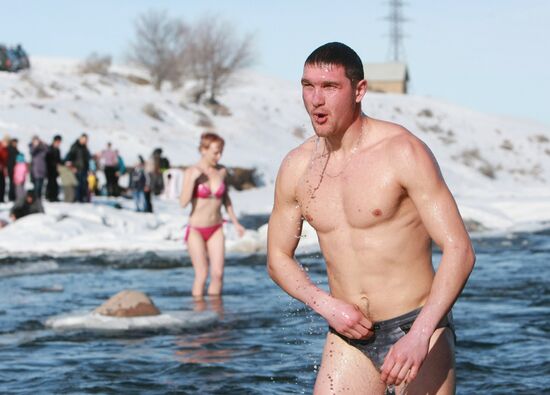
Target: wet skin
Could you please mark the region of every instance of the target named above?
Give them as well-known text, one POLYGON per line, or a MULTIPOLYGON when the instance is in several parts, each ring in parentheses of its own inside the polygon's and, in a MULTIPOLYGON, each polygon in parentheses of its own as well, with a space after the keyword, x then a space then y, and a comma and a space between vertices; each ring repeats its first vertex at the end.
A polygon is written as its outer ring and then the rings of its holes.
MULTIPOLYGON (((424 307, 409 333, 395 344, 387 356, 380 374, 364 356, 353 355, 352 347, 329 336, 326 340, 333 343, 332 355, 339 355, 342 360, 354 360, 354 366, 369 377, 363 384, 373 389, 372 383, 397 384, 414 379, 428 352, 443 331, 434 329, 457 298, 472 268, 474 260, 472 247, 453 198, 444 182, 434 157, 423 143, 401 126, 362 115, 360 103, 366 89, 366 82, 351 83, 340 66, 305 66, 302 81, 304 103, 317 135, 289 153, 282 163, 277 180, 274 209, 270 220, 268 242, 268 268, 272 277, 286 292, 307 304, 320 314, 339 332, 350 338, 367 338, 372 335, 372 322, 392 318, 424 305, 424 307), (321 249, 326 261, 330 295, 317 288, 295 262, 293 256, 304 217, 318 234, 321 249), (433 271, 431 259, 431 243, 432 239, 443 249, 443 258, 436 276, 433 271)), ((339 386, 334 377, 344 377, 342 363, 330 364, 325 352, 315 391, 321 393, 339 386)), ((442 393, 452 393, 454 374, 441 383, 442 393)), ((439 355, 452 362, 450 342, 446 343, 439 355)), ((451 371, 453 363, 440 365, 451 371)))

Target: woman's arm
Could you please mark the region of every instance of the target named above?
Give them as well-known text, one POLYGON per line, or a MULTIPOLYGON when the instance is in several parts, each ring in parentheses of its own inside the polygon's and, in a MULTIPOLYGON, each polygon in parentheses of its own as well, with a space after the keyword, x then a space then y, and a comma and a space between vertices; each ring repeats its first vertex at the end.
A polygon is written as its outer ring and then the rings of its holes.
MULTIPOLYGON (((245 232, 245 228, 240 224, 233 208, 232 202, 229 196, 228 190, 229 188, 227 187, 223 199, 223 203, 225 207, 226 211, 238 234, 241 238, 245 232)), ((225 174, 224 181, 226 185, 228 185, 228 174, 226 169, 225 174)))
POLYGON ((182 207, 186 207, 192 199, 193 191, 195 183, 197 179, 201 174, 200 170, 195 167, 189 167, 184 174, 184 181, 182 189, 180 196, 180 204, 182 207))

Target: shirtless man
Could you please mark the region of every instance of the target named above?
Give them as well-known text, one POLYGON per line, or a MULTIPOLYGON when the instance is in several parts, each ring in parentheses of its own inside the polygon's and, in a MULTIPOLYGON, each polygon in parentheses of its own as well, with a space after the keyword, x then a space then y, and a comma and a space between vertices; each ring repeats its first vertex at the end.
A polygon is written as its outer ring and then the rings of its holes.
POLYGON ((352 49, 340 43, 328 43, 315 50, 305 62, 302 80, 302 96, 316 135, 289 153, 283 161, 277 177, 274 208, 269 223, 268 248, 268 268, 270 276, 287 293, 306 304, 328 321, 329 329, 314 390, 314 394, 380 394, 392 392, 414 394, 453 394, 455 390, 454 335, 450 310, 460 293, 474 265, 475 257, 471 243, 454 200, 429 149, 409 131, 399 125, 365 116, 361 110, 361 101, 367 89, 360 58, 352 49), (316 287, 293 257, 300 237, 303 218, 316 230, 326 264, 330 293, 316 287), (432 239, 444 252, 436 274, 432 267, 432 239))

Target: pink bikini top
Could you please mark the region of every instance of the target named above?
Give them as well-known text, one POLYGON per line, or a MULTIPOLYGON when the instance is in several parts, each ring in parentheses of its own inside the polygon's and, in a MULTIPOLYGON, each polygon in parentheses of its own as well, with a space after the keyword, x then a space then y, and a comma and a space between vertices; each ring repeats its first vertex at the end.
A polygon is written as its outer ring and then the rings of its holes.
POLYGON ((214 197, 218 199, 222 198, 226 190, 226 187, 224 182, 222 182, 219 187, 215 193, 213 193, 208 185, 209 184, 204 183, 198 184, 195 188, 194 192, 193 197, 200 198, 209 198, 214 197))

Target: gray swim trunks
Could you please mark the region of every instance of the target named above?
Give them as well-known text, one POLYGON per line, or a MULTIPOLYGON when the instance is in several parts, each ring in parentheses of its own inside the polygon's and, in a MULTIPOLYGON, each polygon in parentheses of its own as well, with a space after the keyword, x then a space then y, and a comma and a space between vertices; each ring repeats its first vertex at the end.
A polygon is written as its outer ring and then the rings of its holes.
MULTIPOLYGON (((364 353, 373 363, 379 371, 389 350, 397 341, 408 333, 414 321, 421 311, 421 307, 412 311, 391 319, 373 323, 374 334, 366 340, 350 339, 339 333, 333 328, 329 326, 329 331, 338 336, 354 347, 364 353)), ((452 332, 456 343, 456 337, 454 327, 452 312, 449 312, 438 324, 437 328, 448 327, 452 332)))

